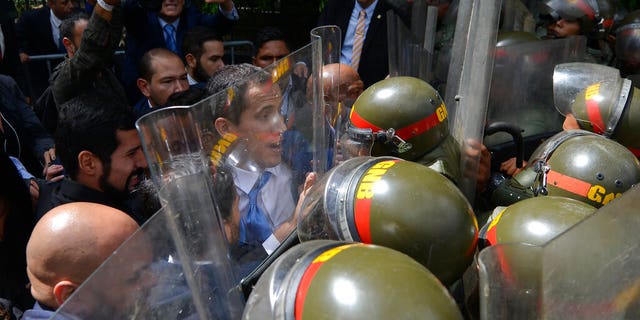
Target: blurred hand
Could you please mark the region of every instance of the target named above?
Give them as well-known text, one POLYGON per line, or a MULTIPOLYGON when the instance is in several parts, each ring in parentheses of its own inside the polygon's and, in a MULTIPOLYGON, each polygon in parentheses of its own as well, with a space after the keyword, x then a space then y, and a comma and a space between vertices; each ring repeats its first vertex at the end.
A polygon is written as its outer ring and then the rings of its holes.
POLYGON ((476 191, 480 192, 484 191, 490 178, 491 158, 490 152, 488 150, 485 145, 476 140, 469 139, 467 142, 467 146, 464 151, 466 156, 469 161, 468 166, 466 164, 464 175, 468 177, 475 177, 476 183, 476 191), (473 173, 471 168, 475 166, 477 160, 477 169, 473 173))
POLYGON ((24 53, 19 53, 19 56, 21 63, 26 63, 30 61, 30 56, 28 54, 24 53))
POLYGON ((31 197, 32 203, 32 209, 35 211, 38 202, 39 196, 39 187, 35 179, 31 179, 29 182, 29 192, 31 197))
POLYGON ((279 226, 274 232, 276 239, 281 242, 294 230, 297 225, 297 221, 299 216, 302 209, 302 205, 309 191, 316 181, 317 175, 313 172, 307 174, 305 181, 302 188, 295 211, 292 218, 288 221, 279 226))
MULTIPOLYGON (((55 152, 55 147, 53 148, 48 149, 50 150, 45 151, 43 155, 44 163, 45 170, 51 163, 51 162, 55 161, 56 157, 55 152)), ((44 172, 43 170, 43 174, 44 176, 44 172)))
POLYGON ((62 165, 53 164, 45 168, 45 172, 44 176, 47 181, 56 182, 61 180, 65 177, 62 174, 62 173, 64 169, 62 165))
POLYGON ((308 68, 305 63, 296 63, 296 64, 294 67, 294 71, 293 71, 295 75, 301 78, 305 78, 305 80, 308 76, 308 68))
POLYGON ((516 165, 516 158, 514 157, 503 162, 500 166, 500 172, 504 173, 510 176, 514 176, 515 175, 524 169, 524 166, 526 166, 526 161, 523 161, 523 167, 521 168, 517 168, 516 165))

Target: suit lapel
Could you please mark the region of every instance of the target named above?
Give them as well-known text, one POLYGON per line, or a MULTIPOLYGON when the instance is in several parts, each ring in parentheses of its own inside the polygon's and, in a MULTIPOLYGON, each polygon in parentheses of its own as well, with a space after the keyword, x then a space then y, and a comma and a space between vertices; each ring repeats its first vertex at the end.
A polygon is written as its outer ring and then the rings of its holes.
POLYGON ((338 25, 341 29, 342 35, 342 40, 343 42, 346 36, 346 32, 349 26, 349 23, 352 12, 355 5, 355 0, 348 0, 343 2, 343 6, 344 6, 343 10, 339 10, 337 11, 341 14, 340 15, 336 21, 338 21, 338 25))
POLYGON ((386 12, 388 9, 383 2, 386 0, 379 0, 374 10, 365 39, 363 46, 363 52, 367 50, 374 38, 377 32, 387 32, 385 28, 383 31, 383 26, 386 27, 385 20, 386 22, 386 12))

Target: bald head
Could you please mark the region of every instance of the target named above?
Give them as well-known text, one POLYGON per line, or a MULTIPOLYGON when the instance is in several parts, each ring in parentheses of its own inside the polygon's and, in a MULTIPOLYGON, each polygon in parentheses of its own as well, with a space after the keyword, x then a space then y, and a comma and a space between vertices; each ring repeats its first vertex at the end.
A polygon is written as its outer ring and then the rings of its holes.
POLYGON ((27 247, 27 273, 32 284, 31 291, 34 298, 40 303, 56 309, 105 259, 109 257, 118 246, 137 230, 138 226, 134 220, 122 211, 99 204, 78 202, 58 206, 44 215, 36 225, 29 240, 27 247))

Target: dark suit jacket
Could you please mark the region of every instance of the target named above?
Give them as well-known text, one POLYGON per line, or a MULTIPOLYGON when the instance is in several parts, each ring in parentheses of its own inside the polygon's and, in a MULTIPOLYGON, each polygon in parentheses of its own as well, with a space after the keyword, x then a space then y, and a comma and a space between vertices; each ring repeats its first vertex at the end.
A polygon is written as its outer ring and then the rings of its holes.
MULTIPOLYGON (((44 8, 24 12, 16 25, 16 37, 18 44, 18 53, 26 53, 31 56, 36 55, 65 53, 65 50, 58 47, 58 44, 54 43, 53 38, 50 20, 50 8, 46 6, 44 8)), ((34 101, 41 95, 48 85, 49 73, 44 61, 32 61, 26 65, 29 71, 24 88, 25 90, 25 95, 32 97, 34 101)), ((55 66, 60 60, 55 60, 52 65, 55 66)))
MULTIPOLYGON (((365 88, 380 80, 384 79, 388 73, 387 29, 386 24, 386 12, 392 9, 385 0, 378 0, 377 4, 367 31, 363 46, 359 65, 358 72, 364 84, 365 88)), ((342 31, 342 41, 344 41, 351 14, 355 5, 355 0, 329 0, 319 18, 318 22, 318 26, 329 25, 336 25, 340 27, 342 31)))
MULTIPOLYGON (((125 60, 122 73, 122 79, 128 94, 130 102, 137 101, 141 96, 136 85, 136 81, 138 77, 138 71, 137 67, 140 60, 147 51, 154 48, 167 48, 164 38, 164 34, 156 13, 148 12, 141 7, 138 0, 126 1, 123 6, 124 12, 124 22, 127 32, 125 55, 125 60)), ((220 12, 215 15, 205 14, 201 13, 195 5, 188 0, 186 0, 176 33, 176 41, 179 55, 183 58, 181 51, 181 47, 186 31, 195 26, 206 26, 214 28, 219 35, 221 36, 229 32, 234 23, 234 21, 228 19, 220 12)))
POLYGON ((53 38, 50 21, 50 8, 46 6, 42 8, 25 12, 19 20, 16 26, 16 36, 18 40, 18 51, 33 55, 49 54, 60 53, 64 53, 53 40, 53 38))

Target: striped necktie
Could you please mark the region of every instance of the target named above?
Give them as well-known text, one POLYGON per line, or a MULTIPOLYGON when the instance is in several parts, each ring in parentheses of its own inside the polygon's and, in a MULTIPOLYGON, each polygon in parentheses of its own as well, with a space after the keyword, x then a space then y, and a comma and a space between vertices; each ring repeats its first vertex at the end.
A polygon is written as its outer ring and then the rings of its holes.
POLYGON ((170 24, 166 24, 164 27, 164 34, 165 42, 167 46, 167 49, 171 50, 172 52, 177 53, 176 41, 175 36, 175 28, 174 26, 170 24))
POLYGON ((260 190, 264 187, 271 176, 271 172, 264 171, 257 183, 248 194, 249 202, 249 209, 246 215, 241 218, 240 225, 240 242, 245 244, 258 245, 265 241, 271 235, 271 227, 266 215, 260 208, 257 200, 260 190))
POLYGON ((358 70, 363 44, 365 36, 366 12, 365 10, 361 10, 359 16, 356 28, 352 52, 351 63, 352 67, 356 70, 358 70))

